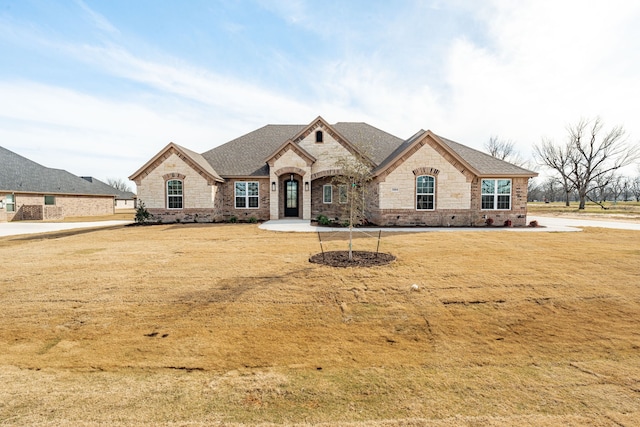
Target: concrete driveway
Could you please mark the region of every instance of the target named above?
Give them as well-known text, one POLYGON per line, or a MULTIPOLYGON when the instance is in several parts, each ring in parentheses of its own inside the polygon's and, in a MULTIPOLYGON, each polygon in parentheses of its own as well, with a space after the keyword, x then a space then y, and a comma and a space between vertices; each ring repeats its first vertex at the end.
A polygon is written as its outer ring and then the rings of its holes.
POLYGON ((44 233, 56 231, 62 231, 75 229, 96 228, 101 228, 127 224, 132 221, 128 221, 115 220, 111 221, 82 222, 74 223, 54 223, 32 222, 10 222, 0 223, 0 237, 7 236, 44 233))

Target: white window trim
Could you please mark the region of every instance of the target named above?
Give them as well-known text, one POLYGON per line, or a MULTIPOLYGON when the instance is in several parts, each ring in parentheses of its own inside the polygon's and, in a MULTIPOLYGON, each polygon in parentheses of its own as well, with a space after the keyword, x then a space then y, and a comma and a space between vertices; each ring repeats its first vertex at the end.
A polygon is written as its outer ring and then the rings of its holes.
POLYGON ((234 181, 234 208, 240 210, 247 209, 254 210, 260 208, 260 199, 259 195, 260 191, 260 183, 257 181, 234 181), (248 186, 252 183, 256 183, 258 190, 258 194, 254 196, 251 196, 248 193, 248 186), (243 183, 245 184, 245 196, 238 196, 237 193, 236 184, 243 183), (257 198, 257 202, 258 202, 256 207, 249 207, 249 200, 250 196, 252 199, 253 197, 257 198), (237 198, 241 197, 245 199, 245 207, 237 207, 237 198))
POLYGON ((7 213, 15 213, 16 211, 16 205, 15 194, 7 194, 5 198, 5 209, 7 213), (7 202, 9 198, 11 198, 11 202, 7 202), (9 210, 9 206, 11 206, 11 210, 9 210))
POLYGON ((333 194, 333 186, 330 184, 326 184, 322 186, 324 187, 323 188, 322 192, 323 196, 323 203, 326 204, 332 204, 333 194), (326 187, 329 187, 330 191, 329 192, 329 201, 326 200, 326 187))
POLYGON ((166 206, 168 210, 180 210, 184 209, 184 181, 179 179, 171 179, 167 180, 165 185, 166 189, 166 206), (173 182, 171 181, 176 181, 181 182, 181 190, 183 192, 179 195, 170 195, 169 192, 169 182, 173 182), (181 207, 178 208, 174 207, 170 207, 169 199, 170 197, 174 197, 175 198, 179 197, 181 200, 181 207))
POLYGON ((481 179, 480 187, 481 191, 480 203, 480 207, 482 211, 510 211, 512 208, 512 203, 513 183, 512 179, 506 178, 487 178, 485 179, 481 179), (498 195, 504 196, 507 194, 502 194, 498 193, 498 181, 503 180, 509 181, 509 186, 510 190, 509 195, 509 207, 505 209, 498 209, 498 195), (488 180, 494 181, 494 192, 490 194, 488 193, 483 193, 482 189, 483 185, 482 186, 483 181, 490 181, 488 180), (493 208, 483 208, 482 197, 485 195, 494 197, 493 202, 493 208))
POLYGON ((437 181, 435 176, 429 175, 420 175, 416 176, 415 183, 416 187, 415 188, 415 195, 416 211, 436 211, 436 185, 437 181), (418 193, 418 179, 421 177, 429 177, 433 179, 433 193, 418 193), (427 209, 418 208, 418 204, 417 200, 419 195, 433 195, 433 208, 427 209))

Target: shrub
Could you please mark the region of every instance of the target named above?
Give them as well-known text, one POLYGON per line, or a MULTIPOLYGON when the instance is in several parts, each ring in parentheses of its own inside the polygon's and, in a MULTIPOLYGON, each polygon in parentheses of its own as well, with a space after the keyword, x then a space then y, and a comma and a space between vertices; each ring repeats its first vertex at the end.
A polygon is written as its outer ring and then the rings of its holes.
POLYGON ((330 221, 328 217, 324 215, 318 215, 317 220, 319 224, 325 226, 330 224, 330 221))
POLYGON ((238 220, 236 216, 231 216, 228 220, 229 223, 237 223, 238 220))
POLYGON ((145 223, 150 220, 152 216, 147 210, 144 203, 142 202, 141 201, 136 209, 135 219, 134 217, 136 223, 141 223, 139 224, 145 223))
POLYGON ((494 221, 493 218, 488 218, 485 220, 485 224, 488 226, 489 226, 493 225, 494 221))
POLYGON ((504 226, 507 227, 511 227, 512 225, 512 221, 509 219, 508 219, 504 221, 504 226))
POLYGON ((538 227, 538 223, 537 220, 532 220, 531 222, 530 220, 529 226, 532 227, 538 227))
POLYGON ((251 216, 248 220, 248 222, 254 224, 258 222, 257 218, 253 216, 251 216))

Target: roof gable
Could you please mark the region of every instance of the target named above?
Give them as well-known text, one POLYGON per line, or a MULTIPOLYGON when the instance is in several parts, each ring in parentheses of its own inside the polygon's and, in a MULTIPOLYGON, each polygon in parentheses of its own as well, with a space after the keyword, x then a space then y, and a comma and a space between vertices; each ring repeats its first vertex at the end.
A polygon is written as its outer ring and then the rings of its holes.
POLYGON ((225 182, 202 155, 192 151, 172 142, 171 142, 136 172, 128 178, 140 186, 140 179, 148 174, 157 167, 170 155, 175 154, 188 164, 192 168, 211 183, 216 182, 225 182))
POLYGON ((523 176, 532 177, 537 176, 537 173, 525 169, 466 146, 438 136, 429 130, 421 130, 397 147, 392 154, 373 171, 376 176, 383 176, 388 174, 416 152, 422 145, 429 144, 462 173, 468 176, 471 174, 480 177, 486 176, 501 177, 523 176))
POLYGON ((304 139, 317 129, 322 129, 352 154, 358 157, 362 157, 373 165, 377 164, 371 159, 370 154, 365 151, 363 151, 357 147, 347 138, 335 129, 335 127, 331 125, 320 116, 317 117, 317 118, 304 128, 297 134, 291 138, 293 142, 298 143, 304 139))
POLYGON ((293 151, 297 155, 307 162, 309 166, 317 160, 314 157, 301 147, 289 139, 277 149, 276 149, 274 153, 268 157, 265 161, 271 168, 275 161, 285 153, 288 151, 293 151))

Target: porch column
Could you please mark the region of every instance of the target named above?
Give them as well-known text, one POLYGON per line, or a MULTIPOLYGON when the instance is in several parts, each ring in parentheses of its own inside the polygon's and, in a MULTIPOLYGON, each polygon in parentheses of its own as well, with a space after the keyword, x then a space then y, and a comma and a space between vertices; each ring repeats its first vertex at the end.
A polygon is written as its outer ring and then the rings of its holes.
POLYGON ((280 193, 279 177, 275 175, 274 171, 270 171, 269 190, 270 218, 271 220, 275 220, 279 219, 279 191, 280 193), (274 183, 275 185, 275 191, 274 188, 274 183))
POLYGON ((307 172, 302 178, 302 203, 303 211, 302 219, 307 220, 311 220, 311 199, 312 201, 311 192, 311 173, 310 168, 307 168, 307 172))

